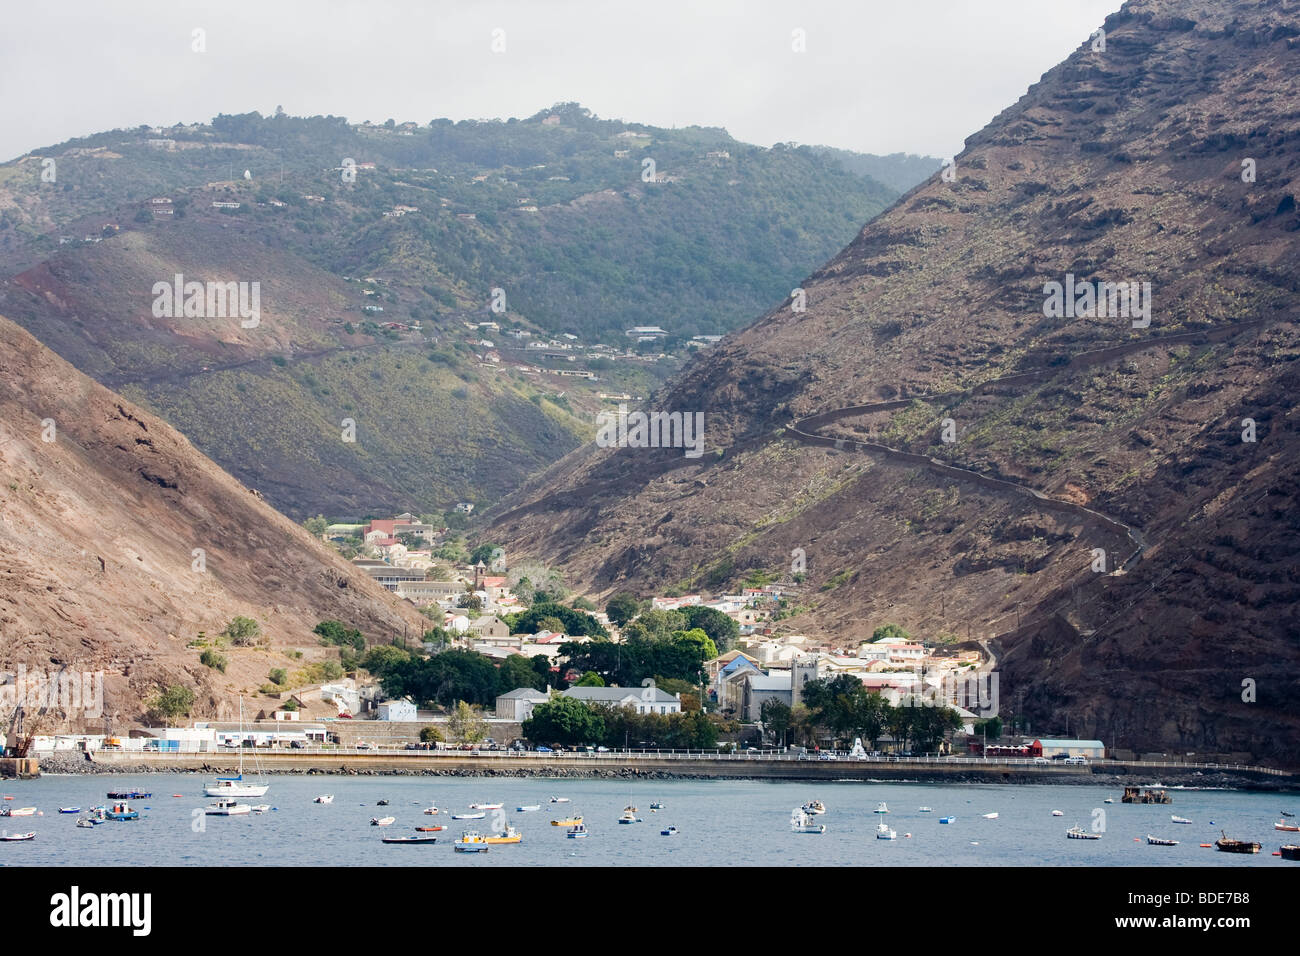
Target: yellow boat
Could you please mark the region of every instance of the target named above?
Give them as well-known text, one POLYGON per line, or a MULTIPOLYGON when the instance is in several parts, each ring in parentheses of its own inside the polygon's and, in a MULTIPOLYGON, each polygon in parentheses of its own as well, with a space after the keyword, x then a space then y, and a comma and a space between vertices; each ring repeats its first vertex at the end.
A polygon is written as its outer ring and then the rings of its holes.
POLYGON ((521 833, 508 824, 506 830, 500 834, 486 837, 487 844, 513 844, 520 843, 522 839, 521 833))
POLYGON ((552 826, 576 826, 583 823, 583 817, 579 815, 571 818, 561 819, 557 819, 550 821, 552 826))

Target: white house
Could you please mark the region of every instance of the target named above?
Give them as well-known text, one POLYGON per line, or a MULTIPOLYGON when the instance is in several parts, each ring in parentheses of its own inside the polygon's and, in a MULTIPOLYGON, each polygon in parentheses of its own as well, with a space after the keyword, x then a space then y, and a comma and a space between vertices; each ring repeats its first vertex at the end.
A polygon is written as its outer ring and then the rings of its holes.
POLYGON ((393 721, 412 722, 417 720, 417 709, 415 704, 408 700, 407 699, 384 701, 378 705, 378 719, 382 721, 393 721))
POLYGON ((520 688, 497 697, 495 703, 495 712, 498 719, 522 721, 531 718, 533 709, 537 704, 546 702, 549 698, 549 694, 530 688, 520 688))
POLYGON ((655 687, 632 688, 610 687, 575 687, 564 690, 563 696, 580 700, 591 704, 633 707, 638 714, 657 713, 664 714, 681 712, 680 695, 671 695, 655 687))

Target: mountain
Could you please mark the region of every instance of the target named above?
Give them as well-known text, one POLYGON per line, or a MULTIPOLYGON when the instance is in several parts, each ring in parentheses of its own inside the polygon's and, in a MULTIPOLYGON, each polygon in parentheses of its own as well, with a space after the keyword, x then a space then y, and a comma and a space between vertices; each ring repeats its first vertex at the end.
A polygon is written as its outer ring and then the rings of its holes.
POLYGON ((996 655, 1003 715, 1026 719, 1034 733, 1092 737, 1146 752, 1238 754, 1294 766, 1300 756, 1300 666, 1294 625, 1300 594, 1294 563, 1297 434, 1292 412, 1300 375, 1296 301, 1300 227, 1295 184, 1300 95, 1300 4, 1131 0, 1068 58, 964 145, 952 182, 935 175, 867 225, 845 249, 803 281, 807 311, 793 298, 694 360, 646 405, 647 410, 704 413, 705 454, 689 459, 681 449, 583 447, 501 504, 486 535, 518 553, 544 554, 576 583, 598 591, 718 588, 790 575, 806 562, 807 582, 786 630, 829 636, 850 648, 887 621, 931 639, 982 641, 996 655), (1088 315, 1084 283, 1132 283, 1131 299, 1103 284, 1101 315, 1088 315))
POLYGON ((897 153, 881 156, 861 153, 824 146, 813 146, 813 152, 833 159, 848 171, 874 180, 900 193, 905 193, 925 180, 939 170, 942 162, 939 158, 902 153, 897 153))
MULTIPOLYGON (((312 630, 321 619, 341 620, 376 642, 423 632, 423 618, 276 511, 194 449, 186 439, 155 416, 90 380, 7 319, 0 318, 0 673, 103 672, 104 716, 120 723, 140 721, 151 697, 177 683, 197 693, 192 715, 232 717, 236 694, 255 692, 273 667, 293 673, 338 654, 321 646, 312 630), (200 654, 237 615, 260 622, 266 645, 223 650, 230 663, 225 673, 199 664, 200 654)), ((98 717, 82 725, 102 731, 98 717)))
POLYGON ((103 132, 31 154, 0 167, 0 309, 82 370, 159 414, 285 514, 355 516, 394 510, 442 511, 461 501, 492 502, 588 438, 603 392, 644 396, 678 366, 692 336, 725 333, 786 295, 801 276, 840 247, 898 193, 804 147, 746 145, 715 128, 670 130, 600 119, 575 104, 562 104, 523 120, 349 125, 343 117, 218 116, 210 124, 103 132), (186 281, 258 283, 262 316, 255 328, 209 317, 156 314, 154 286, 178 275, 186 281), (524 348, 553 339, 584 348, 582 364, 524 348), (633 326, 662 326, 668 336, 624 357, 633 326), (356 442, 343 442, 344 418, 356 423, 356 442), (600 384, 554 372, 589 372, 600 384))

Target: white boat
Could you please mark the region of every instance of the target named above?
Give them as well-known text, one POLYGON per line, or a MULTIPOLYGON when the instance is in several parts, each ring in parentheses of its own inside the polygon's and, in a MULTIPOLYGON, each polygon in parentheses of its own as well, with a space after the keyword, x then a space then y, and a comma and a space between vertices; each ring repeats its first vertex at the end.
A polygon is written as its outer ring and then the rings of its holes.
POLYGON ((468 806, 473 810, 493 810, 502 809, 503 804, 499 803, 473 803, 468 806))
POLYGON ((436 815, 439 813, 439 809, 435 806, 431 806, 424 809, 423 812, 424 815, 436 815))
POLYGON ((896 831, 882 821, 877 827, 876 838, 883 840, 896 840, 896 831))
POLYGON ((873 812, 879 814, 885 814, 890 812, 885 801, 881 801, 873 812))
POLYGON ((674 826, 669 826, 661 830, 661 835, 668 836, 672 836, 677 835, 678 829, 674 826))
POLYGON ((261 805, 253 805, 251 808, 254 813, 262 814, 270 811, 271 807, 268 805, 263 804, 261 805))
POLYGON ((453 814, 451 817, 452 820, 471 820, 484 819, 486 815, 485 812, 476 812, 478 813, 458 814, 453 814))
POLYGON ((1051 816, 1055 817, 1059 817, 1064 816, 1063 811, 1057 810, 1051 810, 1051 816))
POLYGON ((80 813, 82 808, 78 806, 76 807, 60 807, 58 812, 61 814, 67 814, 80 813))
POLYGON ((1187 818, 1182 817, 1175 815, 1171 816, 1171 821, 1176 824, 1191 824, 1194 822, 1187 818))
POLYGON ((923 806, 918 809, 918 812, 927 813, 932 812, 931 808, 927 806, 923 806))
POLYGON ((661 802, 656 801, 650 804, 650 810, 655 811, 665 809, 665 805, 661 802))
MULTIPOLYGON (((215 797, 229 799, 237 798, 258 797, 263 796, 269 789, 269 784, 243 782, 243 742, 241 738, 239 750, 238 772, 236 776, 218 777, 215 783, 205 788, 205 794, 210 797, 215 797)), ((240 732, 242 738, 242 696, 240 702, 240 732)))
POLYGON ((998 819, 998 812, 993 812, 982 815, 983 819, 998 819))
POLYGON ((1073 839, 1092 840, 1101 840, 1101 834, 1086 831, 1078 825, 1067 830, 1067 838, 1073 839))
POLYGON ((619 824, 633 824, 642 822, 641 818, 637 817, 635 810, 631 808, 627 808, 623 812, 618 821, 619 824))
POLYGON ((803 808, 807 813, 817 815, 823 814, 827 811, 825 805, 819 800, 814 800, 805 804, 803 808))
POLYGON ((569 838, 585 838, 589 835, 584 823, 578 823, 569 829, 565 835, 569 838))
POLYGON ((220 799, 214 804, 209 806, 205 811, 205 815, 218 816, 227 816, 242 815, 250 813, 252 808, 248 805, 239 803, 232 799, 220 799))
POLYGON ((554 796, 550 798, 550 803, 570 803, 570 798, 557 797, 554 796))
POLYGON ((329 795, 321 795, 315 798, 314 802, 318 804, 331 804, 335 797, 331 794, 329 795))
POLYGON ((15 834, 9 835, 6 830, 0 837, 0 841, 9 842, 21 842, 33 840, 35 836, 35 832, 31 832, 24 834, 15 834))
POLYGON ((84 817, 78 819, 76 826, 80 828, 88 828, 93 829, 96 825, 95 821, 89 818, 84 817))
POLYGON ((801 833, 812 833, 821 834, 825 832, 826 828, 824 824, 817 824, 813 822, 813 817, 800 807, 792 811, 790 823, 792 832, 801 833))
POLYGON ((372 818, 369 825, 376 826, 387 826, 392 825, 395 821, 395 817, 390 816, 382 818, 372 818))
POLYGON ((1159 838, 1153 836, 1149 834, 1146 837, 1146 841, 1148 845, 1167 846, 1174 846, 1179 845, 1179 841, 1159 838))
POLYGON ((19 817, 36 815, 37 811, 37 807, 12 808, 5 816, 19 817))
POLYGON ((540 805, 517 806, 517 812, 534 812, 540 810, 540 805))

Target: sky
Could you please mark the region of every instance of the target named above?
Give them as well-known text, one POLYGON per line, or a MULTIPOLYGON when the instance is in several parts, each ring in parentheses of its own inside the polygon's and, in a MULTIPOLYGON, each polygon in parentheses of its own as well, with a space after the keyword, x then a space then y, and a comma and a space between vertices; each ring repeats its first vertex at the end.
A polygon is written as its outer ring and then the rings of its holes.
POLYGON ((526 117, 558 102, 577 101, 600 117, 667 127, 724 126, 736 139, 769 147, 778 141, 825 145, 878 154, 905 152, 944 157, 960 152, 963 140, 1016 100, 1049 69, 1086 41, 1121 0, 639 0, 220 0, 66 0, 6 5, 0 53, 0 162, 75 137, 111 129, 209 121, 216 114, 253 112, 346 116, 351 122, 526 117))

